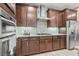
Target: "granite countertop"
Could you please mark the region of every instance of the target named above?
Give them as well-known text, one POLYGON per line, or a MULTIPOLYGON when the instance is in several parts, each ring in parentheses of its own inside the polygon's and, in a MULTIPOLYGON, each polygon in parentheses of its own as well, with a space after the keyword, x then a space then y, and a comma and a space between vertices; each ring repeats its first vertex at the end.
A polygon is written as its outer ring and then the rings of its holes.
POLYGON ((68 34, 53 34, 51 35, 18 35, 17 38, 22 37, 36 37, 47 36, 57 36, 66 35, 68 34))

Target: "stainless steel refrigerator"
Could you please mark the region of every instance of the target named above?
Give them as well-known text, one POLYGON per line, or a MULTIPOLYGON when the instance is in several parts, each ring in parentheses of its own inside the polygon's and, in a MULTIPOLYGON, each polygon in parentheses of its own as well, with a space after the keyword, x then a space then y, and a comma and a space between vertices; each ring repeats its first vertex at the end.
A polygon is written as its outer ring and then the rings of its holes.
POLYGON ((67 49, 72 49, 76 46, 78 46, 79 48, 79 22, 77 21, 70 21, 72 20, 66 22, 67 35, 67 49))

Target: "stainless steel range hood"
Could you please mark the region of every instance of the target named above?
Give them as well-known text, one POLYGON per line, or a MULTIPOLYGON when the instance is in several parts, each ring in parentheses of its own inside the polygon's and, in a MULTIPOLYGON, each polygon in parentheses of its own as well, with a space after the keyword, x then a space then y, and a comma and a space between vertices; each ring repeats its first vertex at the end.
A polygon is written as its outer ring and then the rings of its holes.
POLYGON ((47 17, 47 12, 48 8, 43 5, 40 5, 37 10, 37 18, 40 20, 49 20, 52 19, 47 17))

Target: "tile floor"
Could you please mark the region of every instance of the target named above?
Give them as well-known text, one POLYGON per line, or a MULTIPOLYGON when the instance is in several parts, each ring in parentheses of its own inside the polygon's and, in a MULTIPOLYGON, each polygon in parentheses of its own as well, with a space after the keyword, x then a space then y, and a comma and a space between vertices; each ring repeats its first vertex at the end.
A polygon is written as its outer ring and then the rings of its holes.
POLYGON ((33 55, 31 56, 78 56, 78 51, 76 50, 72 50, 62 49, 64 50, 60 50, 49 52, 39 54, 33 55))

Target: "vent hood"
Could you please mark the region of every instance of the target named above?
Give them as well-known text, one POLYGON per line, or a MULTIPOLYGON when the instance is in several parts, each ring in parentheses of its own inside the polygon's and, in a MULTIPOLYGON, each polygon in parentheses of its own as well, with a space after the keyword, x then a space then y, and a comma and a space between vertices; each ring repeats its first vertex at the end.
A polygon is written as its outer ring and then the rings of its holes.
POLYGON ((40 20, 49 20, 51 19, 47 17, 47 12, 48 8, 43 5, 40 5, 37 10, 37 18, 40 20))

